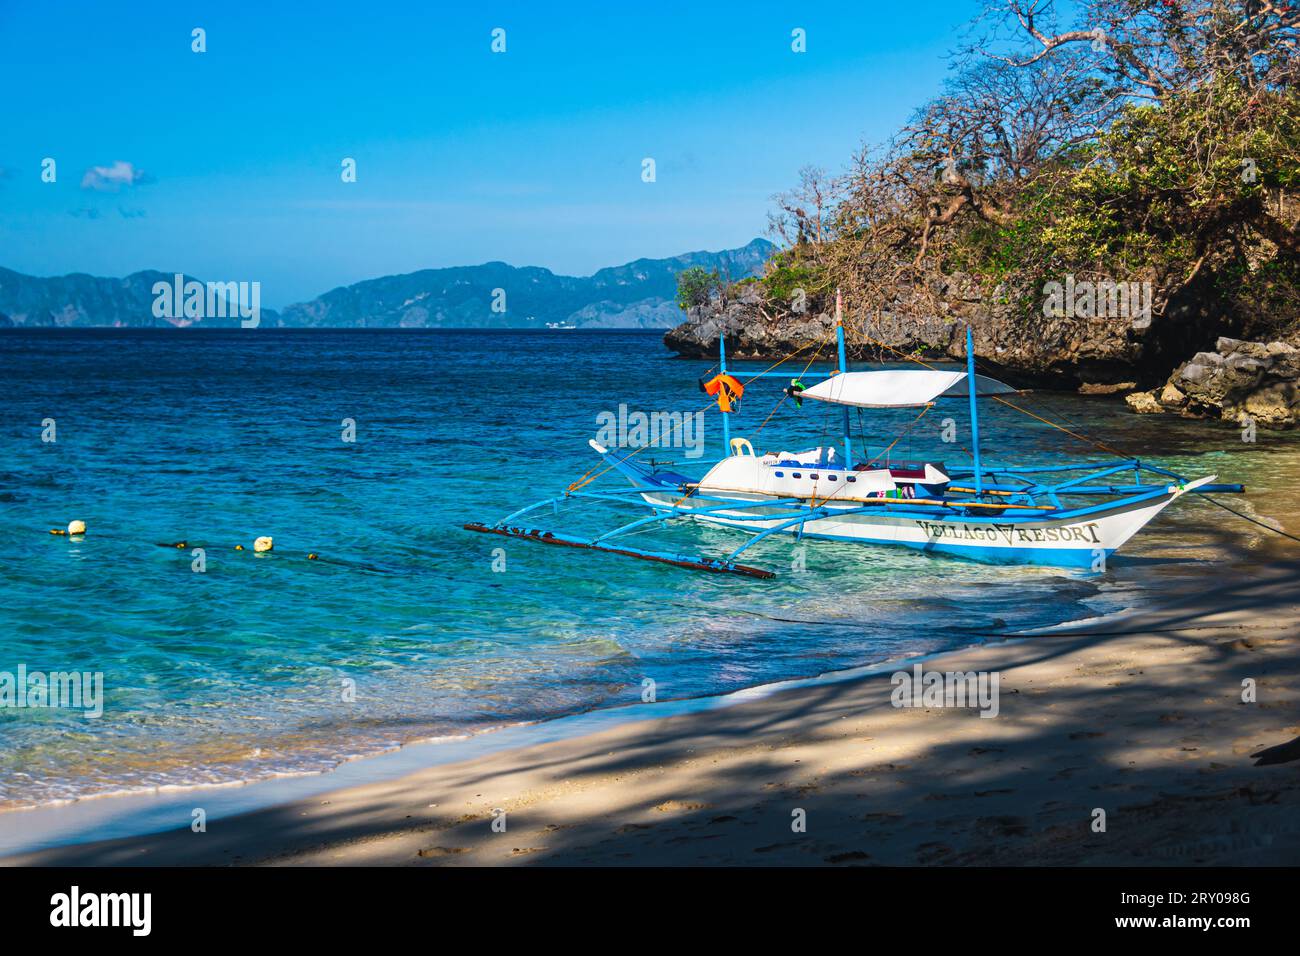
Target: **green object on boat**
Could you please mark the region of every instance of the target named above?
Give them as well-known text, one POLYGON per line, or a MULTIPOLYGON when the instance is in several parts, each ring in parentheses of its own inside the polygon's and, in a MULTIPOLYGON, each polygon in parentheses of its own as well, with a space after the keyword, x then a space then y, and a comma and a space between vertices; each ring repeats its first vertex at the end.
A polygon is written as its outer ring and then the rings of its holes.
POLYGON ((802 400, 801 393, 807 388, 798 378, 791 379, 790 385, 786 390, 786 394, 793 398, 796 408, 802 408, 802 400))

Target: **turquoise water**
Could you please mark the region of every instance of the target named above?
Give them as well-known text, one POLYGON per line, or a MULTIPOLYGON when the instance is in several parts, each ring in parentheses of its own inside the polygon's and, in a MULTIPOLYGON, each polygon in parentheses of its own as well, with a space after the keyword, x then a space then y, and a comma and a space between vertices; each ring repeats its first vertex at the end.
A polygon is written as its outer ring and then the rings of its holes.
MULTIPOLYGON (((994 634, 1112 611, 1147 600, 1171 578, 1206 574, 1225 561, 1272 559, 1267 535, 1200 502, 1172 508, 1101 575, 986 566, 907 552, 822 543, 803 545, 804 572, 791 568, 800 547, 788 539, 763 542, 746 559, 779 573, 764 583, 461 531, 465 521, 490 520, 563 488, 599 462, 587 446, 604 411, 694 411, 706 401, 695 383, 710 363, 676 359, 649 333, 583 332, 8 330, 0 334, 0 376, 5 394, 0 471, 0 670, 86 670, 104 673, 105 714, 95 721, 68 710, 0 709, 0 806, 18 806, 137 788, 226 782, 329 768, 342 759, 400 745, 640 700, 643 678, 654 679, 658 698, 704 695, 974 642, 994 634), (48 534, 75 518, 90 526, 81 540, 48 534), (258 535, 275 537, 272 554, 252 553, 258 535), (54 419, 58 441, 41 441, 45 419, 54 419), (342 441, 343 419, 355 420, 356 442, 342 441), (191 570, 196 546, 206 552, 206 572, 191 570)), ((1249 445, 1231 428, 1131 415, 1120 402, 1039 393, 1025 403, 1127 449, 1268 490, 1286 490, 1297 458, 1293 439, 1265 434, 1249 445)), ((990 404, 984 431, 988 459, 1026 463, 1065 451, 1093 461, 1104 456, 1009 409, 990 404)), ((754 439, 759 451, 813 447, 827 431, 822 409, 786 405, 754 439)), ((682 551, 730 549, 742 540, 726 529, 684 527, 639 537, 642 547, 673 540, 682 551)), ((962 454, 939 440, 944 414, 935 414, 895 451, 963 463, 962 454)), ((752 387, 732 433, 754 437, 778 396, 779 379, 752 387)), ((588 505, 535 521, 572 529, 610 526, 617 516, 588 505)), ((878 449, 913 413, 872 414, 866 437, 878 449)), ((707 458, 720 453, 721 426, 706 417, 707 458)), ((689 465, 687 448, 657 454, 689 465)), ((1290 526, 1289 505, 1269 513, 1290 526)))

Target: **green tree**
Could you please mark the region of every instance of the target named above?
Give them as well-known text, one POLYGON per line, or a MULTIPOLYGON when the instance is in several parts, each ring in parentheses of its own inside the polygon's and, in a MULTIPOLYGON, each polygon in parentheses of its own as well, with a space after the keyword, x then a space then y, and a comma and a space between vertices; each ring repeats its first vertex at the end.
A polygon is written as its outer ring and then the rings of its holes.
POLYGON ((721 277, 717 271, 711 271, 698 266, 692 266, 677 274, 677 303, 683 310, 708 304, 713 293, 721 289, 721 277))
POLYGON ((884 148, 864 148, 827 190, 822 175, 803 174, 799 188, 779 197, 774 232, 787 247, 770 261, 763 285, 774 301, 799 286, 815 296, 838 286, 858 311, 891 310, 903 294, 913 309, 945 310, 952 296, 951 276, 962 272, 974 282, 970 292, 1024 303, 1028 322, 1045 281, 1070 274, 1117 281, 1152 281, 1155 314, 1184 292, 1214 297, 1207 307, 1249 326, 1252 316, 1269 315, 1276 332, 1300 321, 1300 99, 1300 4, 1278 0, 1078 0, 1057 10, 1056 0, 986 0, 986 34, 959 55, 960 69, 884 148))

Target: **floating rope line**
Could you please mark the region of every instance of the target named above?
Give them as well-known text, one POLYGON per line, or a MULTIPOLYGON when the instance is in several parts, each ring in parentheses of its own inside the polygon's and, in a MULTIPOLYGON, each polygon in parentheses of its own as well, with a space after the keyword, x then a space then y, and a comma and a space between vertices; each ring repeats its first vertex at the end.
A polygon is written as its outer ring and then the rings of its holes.
MULTIPOLYGON (((392 570, 350 560, 323 556, 314 551, 303 553, 291 551, 276 550, 273 546, 259 552, 254 546, 217 544, 181 539, 174 541, 153 541, 152 546, 173 550, 183 551, 202 550, 206 561, 209 554, 223 554, 229 552, 244 552, 257 555, 272 555, 281 560, 302 559, 351 569, 383 574, 393 574, 392 570)), ((92 535, 85 531, 70 533, 65 529, 52 528, 47 531, 50 535, 72 539, 80 545, 92 535)), ((93 536, 96 541, 101 540, 120 542, 131 540, 119 535, 96 532, 93 536)))

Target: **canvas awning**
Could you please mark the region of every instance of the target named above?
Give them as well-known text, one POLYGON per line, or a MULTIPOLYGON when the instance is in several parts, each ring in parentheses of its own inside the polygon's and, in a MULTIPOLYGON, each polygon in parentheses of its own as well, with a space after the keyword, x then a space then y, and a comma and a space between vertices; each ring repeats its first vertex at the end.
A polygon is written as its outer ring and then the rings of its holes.
MULTIPOLYGON (((803 391, 800 397, 837 404, 873 408, 922 406, 942 397, 967 397, 967 374, 960 371, 897 369, 872 371, 848 372, 833 376, 803 391)), ((1015 393, 1015 389, 988 376, 976 375, 977 397, 1015 393)))

